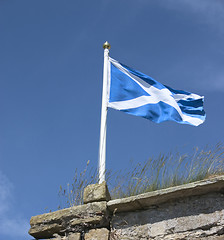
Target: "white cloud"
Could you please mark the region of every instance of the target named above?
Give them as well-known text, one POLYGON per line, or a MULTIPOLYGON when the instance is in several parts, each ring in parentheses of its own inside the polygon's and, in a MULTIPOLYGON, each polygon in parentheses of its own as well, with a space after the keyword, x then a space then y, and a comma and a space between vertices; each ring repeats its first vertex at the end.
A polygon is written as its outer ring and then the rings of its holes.
MULTIPOLYGON (((163 6, 180 12, 181 11, 186 12, 189 14, 202 24, 206 25, 214 30, 218 33, 223 37, 224 29, 224 0, 180 0, 182 1, 176 0, 169 0, 167 1, 162 1, 163 6)), ((224 91, 224 71, 222 67, 215 61, 210 60, 204 60, 204 67, 199 70, 194 64, 190 68, 193 73, 192 81, 202 89, 213 91, 224 91)), ((220 57, 222 49, 218 49, 220 57)))
POLYGON ((224 71, 223 73, 219 73, 221 74, 217 76, 215 81, 214 82, 214 88, 218 90, 219 91, 224 91, 224 71))
POLYGON ((12 203, 13 203, 13 185, 5 175, 0 171, 0 238, 4 235, 6 240, 7 239, 11 239, 9 238, 12 237, 12 239, 19 239, 21 236, 21 239, 27 239, 28 235, 27 233, 29 228, 29 224, 27 220, 20 216, 20 213, 15 211, 15 208, 12 203))
POLYGON ((208 90, 213 90, 221 92, 224 92, 224 70, 212 69, 210 73, 207 76, 207 78, 205 82, 202 87, 207 89, 208 90))
POLYGON ((2 235, 9 236, 15 238, 15 239, 19 237, 23 237, 25 239, 28 235, 27 231, 28 233, 29 226, 28 222, 24 219, 20 217, 11 218, 3 217, 3 219, 0 219, 0 231, 2 235))
POLYGON ((224 92, 224 70, 219 64, 218 67, 215 63, 207 62, 205 61, 204 65, 199 69, 198 70, 197 66, 198 65, 194 66, 193 65, 189 68, 192 69, 191 76, 193 76, 192 79, 192 83, 193 83, 201 89, 204 90, 209 91, 224 92))
POLYGON ((0 216, 5 212, 8 210, 9 206, 10 199, 11 197, 12 185, 8 180, 4 174, 0 172, 0 216))
POLYGON ((217 30, 221 33, 223 33, 224 31, 224 1, 222 0, 169 0, 164 0, 166 1, 161 1, 162 5, 163 6, 167 8, 176 10, 181 11, 186 11, 193 14, 201 23, 206 24, 211 26, 217 30))

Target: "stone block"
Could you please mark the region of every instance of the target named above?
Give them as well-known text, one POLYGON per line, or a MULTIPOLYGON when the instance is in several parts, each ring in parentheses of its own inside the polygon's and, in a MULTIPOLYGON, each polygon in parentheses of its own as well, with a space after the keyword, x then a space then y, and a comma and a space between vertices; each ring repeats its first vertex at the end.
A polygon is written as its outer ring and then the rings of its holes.
POLYGON ((103 183, 99 184, 93 184, 89 185, 84 189, 83 200, 85 204, 87 203, 103 201, 109 201, 111 199, 105 180, 103 183))
POLYGON ((30 227, 29 234, 37 239, 50 238, 55 234, 62 234, 66 231, 72 227, 75 231, 80 232, 84 229, 90 229, 94 227, 108 227, 109 223, 108 218, 108 214, 107 210, 106 201, 97 202, 71 207, 73 208, 68 208, 54 212, 44 214, 32 217, 30 221, 31 229, 30 227))
POLYGON ((79 233, 71 233, 73 234, 69 234, 68 239, 69 240, 80 240, 81 238, 81 234, 79 233))
POLYGON ((50 223, 48 224, 34 225, 30 227, 29 233, 30 235, 38 239, 41 238, 45 238, 52 237, 54 233, 58 233, 64 228, 58 223, 50 223))
POLYGON ((57 234, 53 234, 54 237, 53 240, 64 240, 61 236, 57 234))
POLYGON ((86 232, 84 239, 87 240, 108 240, 109 238, 109 230, 105 228, 100 228, 102 229, 94 229, 90 230, 87 234, 86 232))

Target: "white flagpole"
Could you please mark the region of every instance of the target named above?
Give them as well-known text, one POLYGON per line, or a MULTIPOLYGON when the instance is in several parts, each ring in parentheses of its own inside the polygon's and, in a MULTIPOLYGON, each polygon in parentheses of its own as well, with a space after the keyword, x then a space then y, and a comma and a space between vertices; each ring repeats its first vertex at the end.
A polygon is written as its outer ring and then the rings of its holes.
POLYGON ((100 133, 99 152, 99 165, 98 169, 99 179, 99 183, 102 183, 104 180, 105 182, 105 172, 106 152, 106 141, 107 115, 107 93, 108 85, 107 87, 108 81, 108 71, 109 57, 109 53, 110 45, 107 41, 103 44, 104 52, 104 61, 103 80, 102 100, 101 115, 101 122, 100 133))

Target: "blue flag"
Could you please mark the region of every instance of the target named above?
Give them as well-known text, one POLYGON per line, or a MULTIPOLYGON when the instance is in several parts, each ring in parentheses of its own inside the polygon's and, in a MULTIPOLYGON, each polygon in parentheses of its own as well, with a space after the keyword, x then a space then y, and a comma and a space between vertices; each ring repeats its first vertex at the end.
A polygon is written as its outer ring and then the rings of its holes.
POLYGON ((129 114, 146 118, 154 122, 158 123, 169 120, 184 124, 189 124, 197 126, 203 123, 205 119, 205 113, 203 106, 204 97, 188 92, 179 90, 175 90, 158 82, 152 78, 136 70, 130 68, 109 57, 109 72, 108 95, 108 107, 110 107, 125 112, 129 114))

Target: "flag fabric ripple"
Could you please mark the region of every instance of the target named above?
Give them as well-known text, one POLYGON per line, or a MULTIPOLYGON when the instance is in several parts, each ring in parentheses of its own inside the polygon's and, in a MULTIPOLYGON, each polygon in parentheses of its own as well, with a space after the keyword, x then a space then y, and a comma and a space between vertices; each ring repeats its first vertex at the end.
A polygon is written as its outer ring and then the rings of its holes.
POLYGON ((166 121, 175 121, 179 123, 197 126, 203 123, 205 119, 205 112, 203 108, 204 97, 188 92, 179 90, 175 90, 158 82, 152 78, 138 71, 128 67, 109 57, 108 90, 108 107, 110 107, 125 112, 129 114, 146 118, 154 122, 158 123, 166 121))

